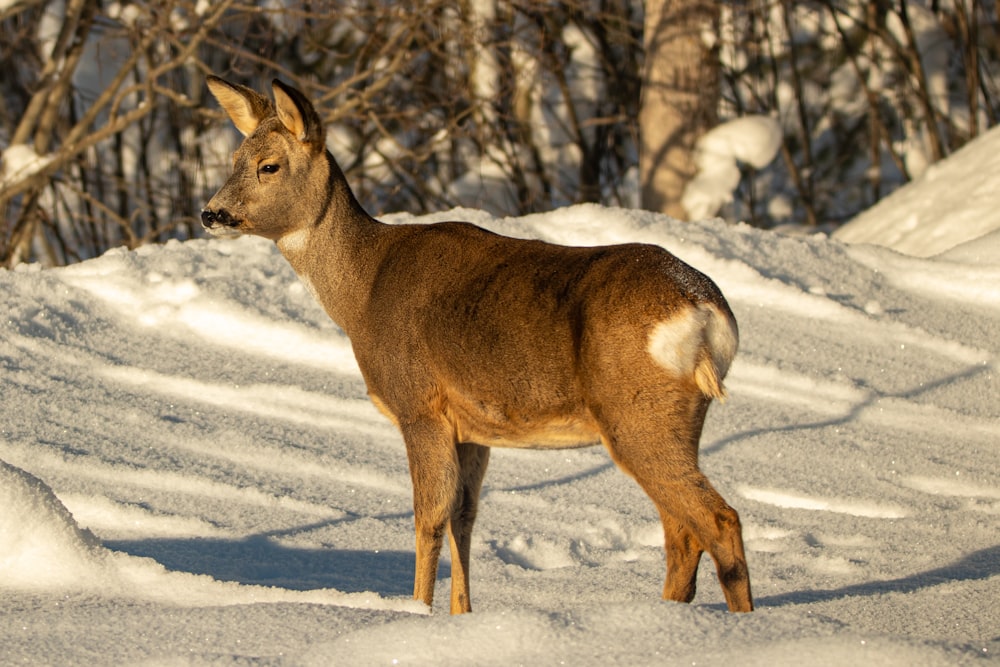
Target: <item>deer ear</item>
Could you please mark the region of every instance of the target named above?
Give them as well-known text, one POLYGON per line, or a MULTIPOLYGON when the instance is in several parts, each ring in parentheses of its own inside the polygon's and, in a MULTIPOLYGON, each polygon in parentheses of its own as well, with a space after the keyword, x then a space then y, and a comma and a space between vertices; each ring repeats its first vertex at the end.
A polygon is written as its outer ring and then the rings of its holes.
POLYGON ((218 77, 209 75, 206 80, 209 89, 226 112, 238 130, 245 136, 251 134, 263 119, 273 114, 274 110, 270 100, 251 89, 241 85, 229 83, 218 77))
POLYGON ((276 79, 273 82, 273 90, 277 115, 280 121, 289 132, 301 142, 319 148, 325 146, 325 142, 322 121, 309 100, 298 90, 276 79))

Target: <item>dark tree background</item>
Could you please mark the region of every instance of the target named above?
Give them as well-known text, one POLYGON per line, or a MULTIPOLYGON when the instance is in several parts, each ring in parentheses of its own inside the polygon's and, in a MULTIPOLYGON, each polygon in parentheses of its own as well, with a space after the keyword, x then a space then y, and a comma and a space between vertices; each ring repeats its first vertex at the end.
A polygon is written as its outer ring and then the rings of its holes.
POLYGON ((363 203, 373 212, 424 212, 462 205, 515 215, 581 202, 646 207, 685 217, 678 197, 696 168, 690 155, 697 138, 715 124, 750 114, 777 119, 783 138, 778 158, 760 170, 744 166, 739 187, 720 215, 766 227, 784 223, 833 225, 842 223, 997 123, 997 3, 968 0, 912 2, 629 0, 296 1, 259 6, 228 0, 0 0, 0 266, 33 261, 55 266, 98 255, 109 248, 198 236, 200 208, 225 177, 236 136, 205 89, 204 75, 213 73, 266 90, 275 75, 302 88, 314 99, 329 124, 328 140, 363 203))

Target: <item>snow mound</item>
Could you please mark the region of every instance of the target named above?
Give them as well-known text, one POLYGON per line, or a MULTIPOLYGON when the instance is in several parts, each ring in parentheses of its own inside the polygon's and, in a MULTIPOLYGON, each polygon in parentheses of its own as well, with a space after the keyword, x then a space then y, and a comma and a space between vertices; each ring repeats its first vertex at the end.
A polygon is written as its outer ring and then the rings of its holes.
POLYGON ((1000 266, 1000 228, 979 237, 959 244, 935 257, 938 259, 955 263, 1000 266))
POLYGON ((193 606, 288 602, 327 604, 349 607, 402 611, 421 614, 430 611, 422 604, 412 600, 384 600, 374 593, 344 593, 333 590, 294 591, 262 586, 245 586, 229 582, 219 582, 208 576, 171 572, 152 559, 131 556, 109 550, 89 531, 81 528, 48 485, 27 472, 0 460, 0 530, 0 589, 24 591, 60 589, 64 591, 98 593, 193 606))
MULTIPOLYGON (((896 191, 837 230, 833 238, 850 243, 867 243, 885 246, 907 254, 922 257, 934 256, 963 243, 983 236, 1000 228, 1000 209, 996 204, 996 175, 1000 170, 1000 126, 984 134, 941 162, 932 165, 919 177, 896 191)), ((999 243, 995 241, 991 244, 994 250, 985 256, 991 263, 1000 263, 1000 253, 995 252, 999 243)))
POLYGON ((106 553, 95 536, 79 527, 69 512, 45 483, 28 473, 0 460, 0 506, 6 508, 0 514, 0 588, 45 588, 74 587, 101 577, 107 570, 106 553))

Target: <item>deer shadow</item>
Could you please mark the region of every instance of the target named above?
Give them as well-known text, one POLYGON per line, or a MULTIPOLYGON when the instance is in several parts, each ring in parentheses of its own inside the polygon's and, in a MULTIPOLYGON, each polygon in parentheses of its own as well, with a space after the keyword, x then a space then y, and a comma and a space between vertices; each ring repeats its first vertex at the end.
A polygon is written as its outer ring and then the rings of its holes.
MULTIPOLYGON (((374 592, 384 597, 408 596, 412 594, 414 571, 414 555, 412 551, 358 550, 330 548, 313 548, 290 546, 272 539, 277 534, 261 533, 237 539, 203 538, 148 538, 136 540, 106 540, 102 543, 110 549, 135 556, 151 558, 170 570, 210 576, 216 580, 296 590, 334 589, 345 593, 374 592)), ((317 524, 303 528, 321 527, 317 524)))

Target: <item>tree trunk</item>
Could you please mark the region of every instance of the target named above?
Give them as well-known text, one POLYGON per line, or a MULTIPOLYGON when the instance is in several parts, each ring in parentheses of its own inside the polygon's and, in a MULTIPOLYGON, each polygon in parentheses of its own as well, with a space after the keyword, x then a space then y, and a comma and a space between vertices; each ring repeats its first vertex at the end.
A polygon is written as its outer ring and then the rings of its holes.
POLYGON ((708 0, 646 0, 643 38, 645 56, 639 117, 641 202, 644 209, 662 212, 679 219, 688 219, 681 200, 685 187, 697 172, 692 153, 697 139, 716 124, 719 95, 719 66, 716 42, 718 38, 719 8, 716 2, 708 0))

